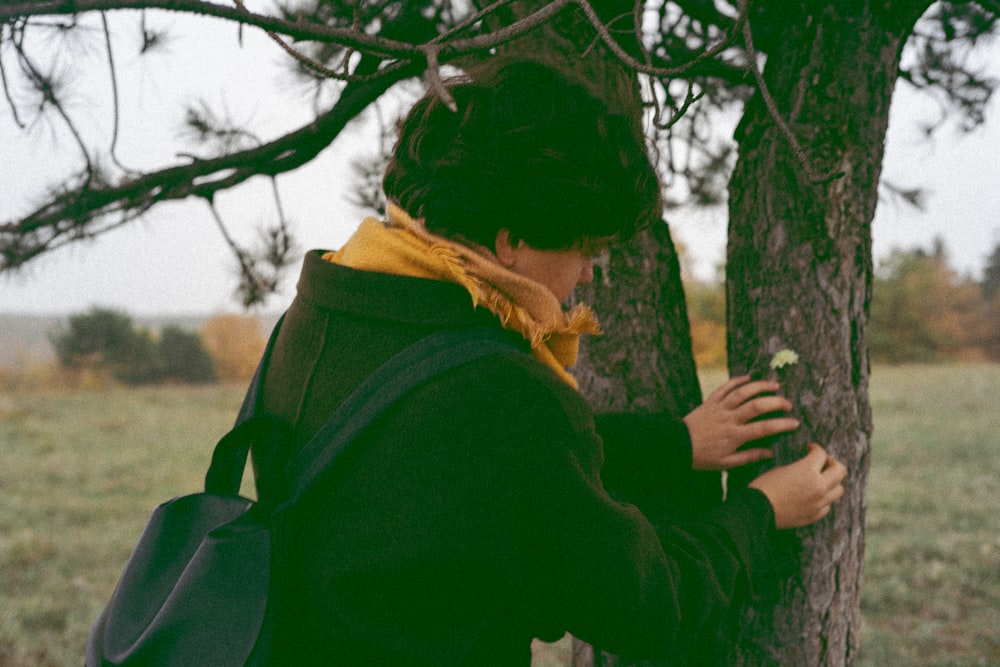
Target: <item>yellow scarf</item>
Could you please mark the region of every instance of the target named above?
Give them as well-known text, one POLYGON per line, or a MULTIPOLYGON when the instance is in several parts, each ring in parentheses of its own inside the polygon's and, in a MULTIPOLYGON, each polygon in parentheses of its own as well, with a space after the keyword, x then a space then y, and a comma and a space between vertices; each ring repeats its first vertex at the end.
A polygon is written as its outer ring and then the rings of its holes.
POLYGON ((388 206, 388 225, 374 218, 366 218, 342 249, 323 255, 324 260, 356 269, 453 282, 468 290, 475 306, 481 305, 499 317, 503 327, 519 333, 530 342, 533 355, 556 372, 562 380, 577 389, 577 381, 566 369, 576 364, 580 334, 599 334, 599 328, 593 312, 585 304, 579 304, 566 313, 550 289, 534 281, 506 269, 487 249, 467 246, 427 232, 421 221, 412 218, 396 205, 388 206))

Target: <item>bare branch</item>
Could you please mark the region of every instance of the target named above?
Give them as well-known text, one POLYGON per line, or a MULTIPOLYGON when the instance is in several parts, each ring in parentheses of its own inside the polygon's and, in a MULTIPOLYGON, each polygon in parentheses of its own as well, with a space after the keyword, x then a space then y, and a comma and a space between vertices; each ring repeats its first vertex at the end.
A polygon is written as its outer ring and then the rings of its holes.
POLYGON ((201 0, 28 0, 0 5, 0 21, 40 15, 73 15, 94 11, 107 11, 119 9, 159 9, 222 18, 287 36, 297 40, 336 43, 385 58, 412 58, 419 50, 412 44, 364 33, 354 29, 333 27, 319 23, 303 21, 292 21, 201 0))
MULTIPOLYGON (((447 49, 442 48, 442 53, 447 53, 450 59, 460 54, 478 52, 506 44, 531 31, 535 30, 549 21, 557 14, 576 0, 554 0, 539 9, 509 25, 499 29, 487 35, 482 35, 461 40, 447 41, 447 49)), ((494 3, 490 8, 495 9, 500 3, 494 3)))
MULTIPOLYGON (((668 165, 696 188, 701 171, 723 159, 706 136, 704 117, 693 103, 704 96, 712 104, 728 103, 744 96, 754 83, 776 125, 812 182, 826 182, 839 174, 817 174, 765 83, 748 17, 750 0, 732 0, 727 4, 706 0, 678 3, 660 3, 660 43, 651 47, 642 35, 643 2, 620 3, 622 13, 611 18, 599 0, 548 0, 531 3, 533 11, 491 32, 483 23, 517 0, 494 0, 473 13, 467 3, 440 3, 422 19, 414 10, 409 23, 400 21, 390 30, 397 13, 379 17, 375 14, 389 5, 406 7, 407 3, 383 2, 355 3, 352 21, 349 2, 336 15, 337 26, 303 14, 266 15, 248 10, 243 0, 165 0, 0 0, 0 38, 18 44, 14 36, 28 25, 39 26, 46 16, 70 16, 95 11, 102 12, 137 8, 143 10, 143 50, 160 44, 162 35, 145 29, 145 12, 151 9, 214 17, 263 30, 303 68, 321 79, 342 80, 348 82, 335 106, 309 124, 273 141, 252 146, 223 145, 220 157, 185 156, 169 167, 110 183, 92 175, 91 158, 71 123, 88 165, 67 187, 51 193, 49 200, 23 219, 0 223, 0 271, 18 265, 40 251, 132 221, 160 201, 196 196, 210 202, 215 193, 235 186, 256 175, 271 176, 281 227, 286 225, 274 177, 309 161, 339 133, 345 123, 397 80, 423 74, 428 86, 453 109, 454 101, 443 81, 440 68, 471 54, 479 55, 544 26, 562 12, 573 12, 591 45, 601 45, 628 68, 650 78, 656 130, 679 144, 687 141, 690 149, 666 155, 668 165), (620 21, 631 17, 632 24, 623 31, 620 21), (665 10, 666 5, 684 10, 679 15, 665 10)), ((115 114, 110 154, 114 160, 119 131, 116 65, 105 21, 105 41, 115 114)), ((8 104, 21 124, 2 59, 0 73, 8 104)), ((207 123, 204 128, 218 138, 238 137, 233 129, 207 123)), ((70 122, 63 109, 46 96, 45 101, 70 122)), ((766 50, 768 43, 760 29, 755 36, 766 50)), ((994 7, 997 0, 978 0, 979 5, 994 7)), ((41 86, 45 81, 28 73, 28 78, 41 86)))
POLYGON ((257 175, 275 175, 292 170, 311 160, 337 136, 347 123, 397 81, 420 73, 420 67, 411 65, 378 80, 348 85, 330 111, 299 129, 261 146, 210 159, 192 159, 188 162, 146 174, 112 185, 86 178, 77 187, 68 187, 50 197, 49 201, 33 212, 19 220, 0 223, 0 271, 15 268, 41 253, 85 235, 96 235, 137 218, 159 202, 194 197, 210 200, 216 192, 233 187, 257 175))
POLYGON ((259 231, 262 247, 255 250, 248 249, 238 244, 229 231, 212 199, 205 199, 211 214, 222 236, 237 261, 239 271, 240 281, 237 291, 244 306, 248 307, 263 301, 277 290, 283 272, 291 262, 291 257, 295 247, 280 205, 280 201, 274 180, 272 179, 273 190, 278 206, 279 217, 278 224, 272 227, 262 227, 259 231))
POLYGON ((422 49, 425 55, 427 64, 426 74, 430 87, 444 104, 453 112, 457 112, 457 105, 455 100, 442 81, 440 73, 440 66, 438 62, 438 55, 440 48, 437 44, 427 44, 422 49))
POLYGON ((500 8, 507 5, 511 4, 516 0, 496 0, 496 1, 476 12, 463 21, 452 28, 444 32, 433 40, 435 42, 442 42, 447 40, 456 35, 460 34, 500 8))
MULTIPOLYGON (((357 15, 350 28, 332 27, 299 19, 291 20, 251 13, 241 0, 233 0, 234 8, 199 0, 38 0, 34 2, 9 3, 0 8, 0 17, 16 15, 63 14, 138 7, 144 10, 161 9, 214 16, 261 28, 301 65, 320 76, 349 80, 349 86, 378 83, 377 88, 423 69, 430 87, 453 109, 455 104, 440 77, 441 64, 469 53, 481 52, 515 39, 551 20, 558 13, 575 4, 594 26, 598 39, 634 69, 658 76, 678 74, 725 48, 725 41, 681 67, 661 68, 651 66, 652 59, 639 42, 645 62, 637 62, 615 40, 611 30, 601 21, 588 0, 552 0, 526 16, 494 32, 460 37, 489 15, 514 0, 496 0, 446 32, 426 37, 430 41, 413 43, 390 38, 393 33, 385 25, 378 36, 365 33, 357 15), (337 44, 348 50, 340 72, 309 58, 285 42, 281 35, 295 39, 337 44), (361 52, 367 65, 348 72, 350 52, 361 52)), ((44 246, 55 240, 38 241, 44 229, 58 237, 72 230, 102 229, 108 215, 122 221, 138 216, 159 201, 196 196, 209 199, 217 191, 232 187, 259 173, 274 175, 292 169, 312 158, 318 150, 309 146, 324 146, 340 129, 327 130, 330 114, 303 128, 273 142, 208 160, 194 157, 188 162, 114 184, 97 186, 84 180, 78 188, 63 192, 22 220, 2 225, 0 232, 34 234, 37 243, 44 246), (61 223, 73 221, 68 227, 61 223)), ((685 112, 696 98, 691 88, 677 115, 685 112)), ((154 33, 151 38, 143 23, 144 48, 160 39, 154 33)), ((114 59, 108 47, 109 64, 114 78, 114 59)), ((21 263, 17 257, 8 257, 8 267, 21 263)), ((735 25, 745 19, 745 7, 735 25)), ((401 35, 412 36, 412 32, 396 30, 401 35)))
MULTIPOLYGON (((794 154, 811 182, 819 184, 827 183, 843 176, 843 172, 832 171, 822 174, 815 171, 810 161, 795 136, 782 116, 768 88, 758 65, 757 51, 754 46, 752 31, 749 21, 744 21, 742 27, 744 40, 748 55, 748 63, 766 107, 782 135, 786 138, 794 154)), ((745 16, 750 0, 739 0, 741 15, 745 16)))
POLYGON ((703 62, 716 56, 734 41, 738 28, 746 22, 748 3, 744 1, 740 2, 740 12, 735 23, 727 32, 725 37, 717 43, 698 54, 691 61, 675 67, 659 67, 638 61, 625 51, 615 40, 596 12, 587 0, 572 0, 583 12, 602 40, 612 53, 623 63, 638 72, 656 77, 675 77, 688 72, 697 67, 703 62))
POLYGON ((113 123, 111 141, 109 152, 112 160, 118 167, 127 172, 132 172, 120 162, 117 156, 117 144, 119 136, 120 110, 118 82, 112 46, 111 35, 105 12, 100 12, 102 29, 105 41, 112 95, 112 113, 113 123))
POLYGON ((216 225, 238 263, 240 282, 237 291, 245 308, 262 301, 265 297, 276 289, 276 283, 264 276, 262 272, 258 270, 257 263, 247 250, 241 247, 230 234, 217 208, 211 199, 205 199, 216 225))
POLYGON ((225 241, 237 259, 241 268, 241 272, 244 276, 248 276, 250 280, 254 280, 254 273, 252 269, 251 263, 246 253, 243 249, 235 240, 229 232, 212 198, 206 197, 204 200, 207 205, 219 231, 225 241))
POLYGON ((640 50, 643 57, 643 62, 648 66, 652 66, 652 57, 645 45, 642 35, 642 17, 644 6, 642 0, 636 0, 633 6, 632 20, 633 20, 634 39, 640 50))
POLYGON ((74 138, 80 150, 89 171, 93 167, 92 159, 83 139, 59 98, 57 92, 58 85, 57 78, 52 74, 48 75, 42 74, 25 51, 21 40, 14 40, 13 44, 18 55, 22 70, 28 78, 35 90, 42 96, 43 104, 51 105, 62 119, 74 138))
MULTIPOLYGON (((745 5, 724 39, 694 57, 691 61, 676 67, 661 67, 635 59, 620 46, 588 0, 552 0, 532 13, 497 31, 462 39, 451 38, 513 0, 497 0, 455 28, 423 44, 409 43, 365 33, 353 26, 349 28, 334 27, 300 20, 296 22, 248 11, 241 0, 234 0, 235 6, 229 7, 202 0, 37 0, 33 2, 17 2, 0 8, 0 19, 45 14, 66 14, 98 9, 105 10, 135 8, 159 9, 216 16, 263 29, 287 52, 309 69, 327 77, 345 80, 361 80, 329 68, 306 57, 277 36, 284 35, 297 40, 339 44, 345 48, 363 52, 390 61, 389 69, 402 66, 399 61, 425 60, 431 54, 430 44, 437 45, 437 60, 442 64, 464 54, 479 52, 505 44, 541 26, 570 5, 575 5, 583 12, 601 40, 619 60, 639 72, 653 76, 670 77, 685 73, 717 55, 731 43, 746 15, 745 5)), ((371 78, 383 75, 381 70, 367 76, 371 78)))
POLYGON ((694 82, 688 84, 688 90, 684 101, 675 113, 672 114, 671 118, 664 122, 656 120, 655 125, 661 129, 668 129, 678 122, 689 110, 693 104, 703 96, 701 93, 697 94, 694 93, 694 82))
MULTIPOLYGON (((328 68, 314 59, 310 58, 284 41, 279 34, 271 30, 265 30, 266 34, 284 51, 309 71, 324 77, 346 81, 367 81, 384 75, 403 65, 406 61, 398 61, 387 66, 381 70, 364 76, 352 75, 349 71, 349 64, 350 56, 354 51, 353 47, 348 48, 342 60, 341 70, 328 68)), ((249 13, 242 0, 234 0, 235 5, 242 11, 249 13)), ((361 35, 356 15, 351 30, 361 35)), ((244 24, 240 23, 241 30, 244 24)))
MULTIPOLYGON (((26 129, 26 124, 20 118, 17 106, 12 97, 10 91, 6 68, 3 61, 3 50, 0 48, 0 83, 2 83, 5 98, 11 111, 14 122, 20 129, 26 129)), ((3 29, 0 25, 0 46, 1 48, 3 43, 3 29)))
POLYGON ((276 177, 272 176, 270 179, 273 197, 274 199, 279 221, 282 227, 287 230, 288 224, 278 186, 276 177))

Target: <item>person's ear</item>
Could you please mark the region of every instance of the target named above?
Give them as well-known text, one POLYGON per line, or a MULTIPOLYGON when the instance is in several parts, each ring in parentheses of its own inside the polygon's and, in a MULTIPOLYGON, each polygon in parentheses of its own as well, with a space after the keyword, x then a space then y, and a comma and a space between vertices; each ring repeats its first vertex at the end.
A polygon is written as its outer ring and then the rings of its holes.
POLYGON ((497 233, 495 244, 495 253, 502 266, 509 268, 516 262, 516 246, 511 243, 510 231, 507 229, 500 229, 497 233))

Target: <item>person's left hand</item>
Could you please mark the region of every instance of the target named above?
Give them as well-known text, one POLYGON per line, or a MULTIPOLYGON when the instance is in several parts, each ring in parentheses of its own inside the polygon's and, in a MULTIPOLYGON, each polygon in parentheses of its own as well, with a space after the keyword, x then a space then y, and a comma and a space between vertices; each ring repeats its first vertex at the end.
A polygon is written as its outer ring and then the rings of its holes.
POLYGON ((683 418, 690 435, 692 446, 692 465, 695 470, 720 470, 738 467, 774 456, 770 449, 758 448, 736 451, 739 447, 750 441, 794 430, 799 426, 799 421, 791 417, 778 417, 755 421, 750 421, 766 413, 791 411, 793 405, 785 398, 773 394, 780 388, 777 382, 765 380, 751 381, 748 375, 731 379, 709 395, 705 402, 683 418))

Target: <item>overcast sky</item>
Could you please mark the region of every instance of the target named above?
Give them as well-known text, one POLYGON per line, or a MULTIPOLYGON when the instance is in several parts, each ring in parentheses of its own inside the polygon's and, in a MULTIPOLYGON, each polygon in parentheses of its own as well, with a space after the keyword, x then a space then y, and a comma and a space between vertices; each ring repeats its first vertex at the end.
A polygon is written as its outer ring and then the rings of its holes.
MULTIPOLYGON (((231 258, 205 203, 185 202, 165 205, 138 223, 42 257, 14 276, 0 276, 0 312, 59 314, 81 311, 96 305, 121 309, 136 315, 189 313, 202 314, 239 309, 233 295, 236 279, 231 258)), ((263 36, 248 30, 242 50, 235 49, 234 29, 221 21, 170 16, 164 20, 175 28, 168 56, 151 62, 137 57, 135 42, 128 36, 115 43, 123 109, 118 153, 123 163, 138 166, 169 163, 177 146, 175 139, 182 116, 181 101, 200 95, 242 121, 251 121, 270 138, 309 119, 308 101, 289 85, 282 54, 263 36)), ((881 202, 874 223, 875 258, 883 257, 892 247, 928 247, 937 235, 945 241, 953 268, 978 277, 986 257, 1000 240, 1000 191, 996 156, 1000 153, 1000 108, 993 101, 987 126, 968 136, 945 127, 929 143, 919 132, 919 121, 936 117, 936 106, 901 85, 894 99, 883 176, 901 186, 926 188, 928 195, 925 212, 881 202)), ((278 180, 284 205, 302 249, 339 247, 364 215, 344 198, 351 159, 378 148, 372 130, 357 124, 309 166, 278 180)), ((0 106, 0 220, 7 221, 31 208, 43 187, 64 171, 75 150, 62 131, 40 123, 25 133, 15 126, 8 106, 0 106)), ((107 101, 109 84, 100 53, 73 53, 89 74, 75 83, 72 109, 94 145, 107 145, 111 124, 107 101)), ((686 246, 696 274, 709 276, 724 257, 725 212, 672 214, 673 235, 686 246)), ((219 196, 218 204, 233 233, 245 241, 253 237, 252 225, 275 210, 266 183, 219 196)), ((284 293, 268 302, 266 310, 279 310, 291 300, 298 267, 286 276, 284 293)))

